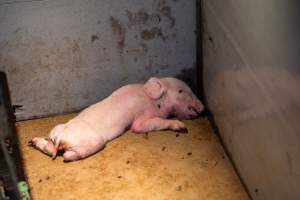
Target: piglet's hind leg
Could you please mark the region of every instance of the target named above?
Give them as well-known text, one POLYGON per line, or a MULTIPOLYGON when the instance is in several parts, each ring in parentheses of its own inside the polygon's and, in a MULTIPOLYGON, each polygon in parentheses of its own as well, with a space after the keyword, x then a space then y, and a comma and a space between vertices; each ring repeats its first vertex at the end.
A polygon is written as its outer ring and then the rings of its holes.
POLYGON ((105 147, 105 143, 103 142, 101 142, 96 145, 84 146, 74 146, 70 148, 66 149, 65 150, 64 155, 63 153, 64 161, 66 161, 67 162, 79 160, 90 156, 94 154, 105 147))
POLYGON ((48 138, 34 137, 29 143, 30 145, 44 153, 50 156, 55 156, 57 152, 57 149, 56 149, 54 144, 52 140, 48 138))
POLYGON ((64 161, 66 161, 66 162, 78 160, 82 158, 80 154, 80 153, 77 152, 72 150, 69 150, 65 151, 63 155, 64 161))

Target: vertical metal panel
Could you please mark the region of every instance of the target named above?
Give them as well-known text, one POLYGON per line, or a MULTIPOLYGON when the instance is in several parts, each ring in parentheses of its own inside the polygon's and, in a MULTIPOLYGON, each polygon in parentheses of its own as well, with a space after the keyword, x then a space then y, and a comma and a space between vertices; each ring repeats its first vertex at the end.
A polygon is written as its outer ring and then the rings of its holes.
POLYGON ((300 199, 300 92, 300 59, 299 55, 300 47, 300 26, 299 1, 270 0, 262 1, 258 0, 250 1, 233 1, 203 0, 204 22, 204 86, 209 108, 212 112, 226 146, 251 194, 254 199, 300 199))
POLYGON ((95 0, 28 1, 14 1, 0 0, 0 70, 7 72, 13 104, 22 105, 17 114, 17 119, 23 119, 77 110, 98 101, 109 94, 115 89, 124 84, 145 80, 151 76, 175 76, 186 77, 195 72, 196 53, 195 46, 196 37, 195 30, 196 24, 195 1, 152 0, 148 1, 128 0, 105 0, 101 1, 95 0))

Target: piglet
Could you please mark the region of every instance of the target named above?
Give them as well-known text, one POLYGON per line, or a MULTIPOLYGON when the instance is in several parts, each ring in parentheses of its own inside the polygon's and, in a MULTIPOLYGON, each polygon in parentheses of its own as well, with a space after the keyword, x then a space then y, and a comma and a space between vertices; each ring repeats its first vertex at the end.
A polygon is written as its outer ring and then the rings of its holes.
POLYGON ((85 109, 77 116, 64 124, 60 124, 53 128, 48 138, 35 137, 30 142, 32 146, 46 154, 55 158, 59 150, 63 152, 64 161, 73 161, 85 158, 95 153, 104 148, 105 144, 124 133, 128 129, 136 133, 142 133, 151 131, 164 130, 168 129, 176 131, 185 131, 186 128, 184 123, 176 119, 166 119, 170 117, 175 117, 181 119, 190 119, 195 118, 203 111, 204 107, 191 90, 184 82, 174 78, 160 78, 152 77, 144 84, 132 84, 121 87, 103 100, 85 109))

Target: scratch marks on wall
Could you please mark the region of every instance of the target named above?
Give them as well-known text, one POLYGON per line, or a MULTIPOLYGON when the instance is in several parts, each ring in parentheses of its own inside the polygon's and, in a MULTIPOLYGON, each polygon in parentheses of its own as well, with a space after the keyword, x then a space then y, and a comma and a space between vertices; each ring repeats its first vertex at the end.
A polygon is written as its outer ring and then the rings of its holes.
POLYGON ((161 8, 160 7, 160 12, 166 17, 169 19, 169 23, 171 28, 173 28, 175 26, 176 22, 175 18, 172 16, 171 9, 170 7, 165 5, 165 2, 164 4, 160 4, 161 8))
POLYGON ((95 41, 100 39, 98 35, 91 35, 91 43, 92 45, 95 41))
POLYGON ((124 48, 125 44, 126 32, 126 30, 123 24, 120 23, 119 19, 116 18, 112 16, 108 19, 110 20, 112 30, 114 34, 117 38, 117 46, 119 53, 123 53, 124 48))

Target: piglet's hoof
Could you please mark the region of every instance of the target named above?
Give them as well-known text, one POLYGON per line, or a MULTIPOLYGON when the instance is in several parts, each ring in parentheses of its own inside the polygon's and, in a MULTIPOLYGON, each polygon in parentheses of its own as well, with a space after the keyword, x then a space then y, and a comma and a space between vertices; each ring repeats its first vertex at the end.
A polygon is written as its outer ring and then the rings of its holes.
POLYGON ((188 133, 188 129, 186 128, 181 128, 177 130, 176 131, 176 132, 183 133, 188 133))
POLYGON ((34 144, 32 140, 28 141, 28 142, 27 146, 32 147, 34 147, 34 144))

